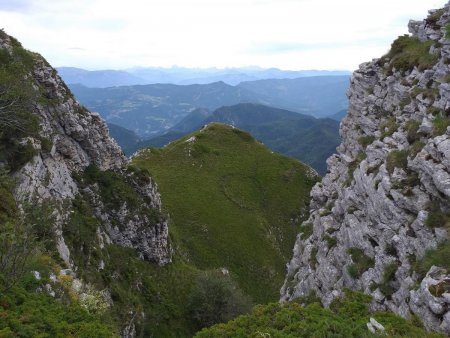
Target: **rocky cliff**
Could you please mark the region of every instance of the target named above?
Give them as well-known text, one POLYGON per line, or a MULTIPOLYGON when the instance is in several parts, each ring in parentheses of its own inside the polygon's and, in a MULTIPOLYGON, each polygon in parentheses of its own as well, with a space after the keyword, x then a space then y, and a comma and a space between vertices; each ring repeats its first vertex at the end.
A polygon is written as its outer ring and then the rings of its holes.
MULTIPOLYGON (((16 143, 30 145, 28 152, 32 154, 24 164, 12 170, 17 182, 15 193, 16 199, 24 203, 31 202, 39 205, 52 203, 55 207, 54 216, 56 220, 54 227, 59 254, 68 266, 74 266, 70 248, 66 243, 63 229, 74 213, 72 202, 79 197, 92 205, 95 215, 98 220, 98 243, 108 242, 136 249, 141 257, 159 264, 164 264, 170 261, 167 221, 159 213, 161 205, 156 185, 147 174, 133 172, 128 166, 127 160, 114 140, 110 138, 106 124, 98 114, 89 112, 77 102, 56 72, 41 56, 27 51, 13 38, 0 31, 0 65, 4 71, 1 85, 6 91, 0 90, 0 102, 6 106, 15 104, 16 98, 8 101, 7 94, 16 82, 25 87, 18 91, 24 93, 27 86, 28 96, 33 97, 25 113, 27 119, 36 119, 38 125, 37 132, 33 134, 24 134, 16 143), (135 206, 130 205, 130 200, 120 195, 121 191, 116 190, 120 188, 132 193, 135 206), (96 177, 92 177, 87 181, 85 173, 87 168, 94 168, 100 172, 96 177), (110 182, 101 181, 103 173, 111 178, 110 182), (108 199, 115 194, 114 204, 108 199), (102 191, 109 187, 109 196, 102 191), (120 185, 112 184, 120 180, 120 185)), ((0 159, 0 167, 11 167, 7 160, 0 159)), ((2 142, 6 143, 17 137, 16 133, 7 138, 3 137, 2 142)))
POLYGON ((389 309, 405 317, 415 314, 422 320, 426 328, 450 333, 450 261, 449 222, 450 202, 450 117, 450 14, 448 3, 443 9, 431 11, 425 21, 411 21, 409 25, 410 36, 399 37, 392 45, 391 51, 387 55, 364 64, 353 74, 348 94, 350 106, 340 128, 342 140, 336 154, 328 159, 328 174, 311 191, 311 215, 297 239, 281 294, 282 300, 292 300, 315 292, 326 307, 347 288, 360 290, 373 296, 371 309, 389 309))

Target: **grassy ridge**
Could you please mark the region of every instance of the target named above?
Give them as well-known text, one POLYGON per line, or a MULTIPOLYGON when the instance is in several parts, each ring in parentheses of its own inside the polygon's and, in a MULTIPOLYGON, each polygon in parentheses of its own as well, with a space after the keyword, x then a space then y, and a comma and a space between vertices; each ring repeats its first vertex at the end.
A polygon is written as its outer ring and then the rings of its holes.
POLYGON ((289 259, 302 214, 301 210, 307 211, 309 191, 317 179, 308 167, 299 162, 271 152, 247 133, 224 125, 213 124, 161 149, 146 150, 133 160, 134 165, 149 170, 159 186, 164 207, 171 217, 171 232, 176 253, 200 269, 228 268, 244 290, 257 302, 266 302, 278 299, 279 288, 284 278, 285 264, 289 259))

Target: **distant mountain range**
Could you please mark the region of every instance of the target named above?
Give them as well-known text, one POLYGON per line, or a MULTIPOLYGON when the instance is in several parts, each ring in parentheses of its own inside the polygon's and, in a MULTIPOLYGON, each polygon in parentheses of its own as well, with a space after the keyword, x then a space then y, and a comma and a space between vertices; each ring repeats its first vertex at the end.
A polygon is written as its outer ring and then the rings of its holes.
POLYGON ((110 129, 111 134, 129 155, 139 149, 147 147, 161 147, 190 133, 212 122, 219 122, 228 124, 247 131, 271 149, 275 151, 300 160, 310 165, 322 175, 326 173, 326 159, 332 154, 339 143, 339 122, 331 119, 317 119, 313 117, 289 111, 257 104, 240 104, 220 108, 211 113, 206 110, 195 110, 179 123, 164 134, 151 139, 135 142, 134 146, 130 147, 130 142, 124 143, 122 130, 120 135, 116 136, 116 129, 110 129))
POLYGON ((232 86, 222 82, 199 85, 156 84, 102 88, 90 88, 77 84, 69 86, 79 101, 91 110, 99 112, 109 123, 113 123, 134 131, 142 138, 150 138, 164 133, 173 127, 194 110, 201 108, 212 111, 223 106, 229 106, 241 103, 256 103, 285 109, 296 112, 317 117, 325 117, 347 108, 347 99, 345 93, 349 84, 349 76, 323 76, 319 77, 307 77, 295 79, 277 79, 243 82, 236 86, 232 86))
POLYGON ((215 68, 200 69, 176 67, 168 68, 135 68, 124 70, 99 70, 93 71, 72 67, 61 67, 57 69, 59 74, 67 84, 81 84, 87 87, 92 87, 103 88, 115 86, 123 86, 145 84, 167 83, 184 85, 193 84, 205 84, 222 81, 230 85, 236 85, 242 82, 264 79, 290 79, 302 77, 321 76, 340 76, 345 75, 350 76, 350 72, 344 71, 304 70, 296 71, 282 70, 275 68, 266 69, 257 67, 219 69, 215 68))

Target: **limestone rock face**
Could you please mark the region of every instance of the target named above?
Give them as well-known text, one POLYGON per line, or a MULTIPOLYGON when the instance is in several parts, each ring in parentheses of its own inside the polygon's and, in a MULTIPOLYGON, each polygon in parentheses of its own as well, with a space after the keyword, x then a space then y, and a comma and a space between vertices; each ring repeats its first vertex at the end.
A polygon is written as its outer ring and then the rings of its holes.
POLYGON ((450 39, 445 38, 445 26, 450 23, 449 4, 443 9, 431 12, 426 20, 410 22, 409 28, 413 38, 403 38, 425 50, 423 59, 402 58, 408 52, 404 49, 361 65, 353 74, 348 92, 349 110, 340 127, 342 142, 336 154, 328 159, 328 174, 311 191, 311 215, 307 223, 313 226, 313 234, 308 238, 299 234, 281 293, 282 300, 292 300, 315 291, 326 307, 348 287, 373 295, 371 307, 375 309, 389 309, 405 317, 415 312, 429 329, 450 333, 450 293, 444 293, 433 296, 428 287, 450 278, 450 272, 433 266, 425 277, 415 271, 413 262, 422 258, 426 252, 449 240, 448 227, 443 224, 429 226, 427 219, 436 214, 447 214, 450 210, 450 129, 445 130, 450 123, 450 39))
MULTIPOLYGON (((88 166, 94 165, 102 171, 109 170, 124 176, 128 161, 119 146, 109 135, 108 127, 99 114, 90 112, 78 103, 54 69, 40 56, 33 53, 33 64, 26 80, 30 81, 36 92, 38 98, 33 104, 32 113, 38 117, 40 125, 39 137, 29 138, 23 142, 30 142, 38 154, 14 174, 17 180, 15 195, 17 200, 23 202, 31 201, 35 203, 53 203, 55 207, 55 231, 57 235, 57 245, 60 255, 70 267, 73 263, 70 257, 70 251, 64 240, 63 225, 71 217, 70 203, 81 191, 75 176, 82 173, 88 166), (47 140, 46 144, 41 140, 47 140)), ((97 216, 103 221, 100 233, 109 229, 110 241, 116 244, 134 248, 142 258, 164 264, 170 261, 170 250, 168 240, 168 228, 166 219, 155 223, 142 215, 135 215, 133 220, 125 220, 124 216, 132 213, 124 203, 119 211, 104 208, 97 216), (116 224, 121 224, 120 229, 113 229, 108 221, 111 217, 116 219, 116 224)), ((144 198, 145 208, 161 210, 161 202, 156 185, 152 180, 141 186, 130 183, 136 194, 144 198)), ((3 32, 0 36, 0 49, 5 49, 14 54, 14 41, 3 32)), ((101 203, 100 195, 95 197, 101 203)))

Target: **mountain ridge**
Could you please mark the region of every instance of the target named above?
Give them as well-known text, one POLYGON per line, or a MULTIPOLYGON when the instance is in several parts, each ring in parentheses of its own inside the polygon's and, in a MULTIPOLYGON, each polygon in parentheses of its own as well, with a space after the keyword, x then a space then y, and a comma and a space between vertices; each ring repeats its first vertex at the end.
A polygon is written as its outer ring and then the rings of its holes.
POLYGON ((97 87, 101 88, 117 86, 165 83, 169 83, 181 85, 198 84, 206 84, 219 81, 223 81, 230 85, 236 85, 244 81, 274 78, 293 78, 298 77, 321 76, 350 75, 349 71, 327 71, 313 70, 291 71, 282 70, 274 68, 267 69, 259 68, 239 68, 217 69, 194 69, 178 67, 166 68, 152 68, 138 67, 130 69, 120 70, 93 70, 91 71, 74 67, 58 67, 57 70, 67 84, 80 84, 90 87, 97 87))
POLYGON ((132 152, 138 148, 150 146, 155 147, 161 147, 207 124, 214 122, 225 123, 246 130, 274 151, 299 160, 311 166, 322 175, 326 173, 326 158, 333 153, 339 142, 338 129, 339 123, 333 120, 325 119, 317 119, 311 116, 301 114, 282 109, 270 107, 264 105, 248 103, 244 103, 231 106, 221 107, 212 112, 202 111, 202 113, 196 112, 184 125, 180 123, 161 136, 137 143, 132 152), (205 119, 200 118, 207 114, 205 119))
POLYGON ((362 64, 352 77, 348 94, 350 103, 348 113, 341 123, 342 142, 338 148, 338 152, 327 160, 329 173, 311 191, 311 217, 303 226, 312 230, 299 234, 281 293, 282 300, 294 300, 314 292, 327 307, 348 288, 364 292, 372 296, 370 307, 374 310, 390 310, 406 318, 414 314, 420 318, 427 329, 450 334, 450 309, 448 301, 449 259, 449 192, 447 182, 450 177, 448 163, 450 135, 449 101, 448 67, 450 20, 449 3, 444 8, 431 11, 424 21, 410 21, 408 28, 412 35, 401 36, 392 43, 390 51, 381 58, 362 64))

